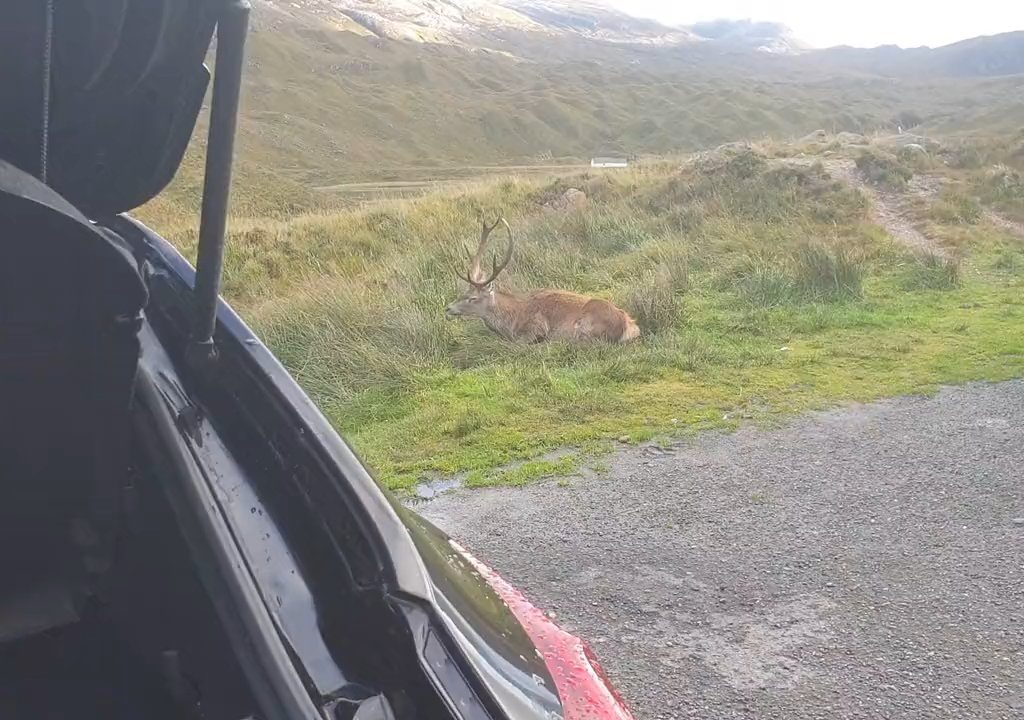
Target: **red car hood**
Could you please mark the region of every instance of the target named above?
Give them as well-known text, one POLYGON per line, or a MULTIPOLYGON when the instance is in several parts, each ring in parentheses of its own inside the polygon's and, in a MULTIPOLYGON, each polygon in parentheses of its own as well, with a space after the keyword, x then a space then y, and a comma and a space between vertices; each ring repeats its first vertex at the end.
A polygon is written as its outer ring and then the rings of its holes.
POLYGON ((470 563, 508 607, 523 627, 541 654, 554 681, 563 706, 565 720, 633 720, 633 716, 618 693, 613 688, 590 648, 579 638, 567 632, 556 624, 542 611, 536 607, 516 588, 454 541, 450 541, 452 545, 470 563))

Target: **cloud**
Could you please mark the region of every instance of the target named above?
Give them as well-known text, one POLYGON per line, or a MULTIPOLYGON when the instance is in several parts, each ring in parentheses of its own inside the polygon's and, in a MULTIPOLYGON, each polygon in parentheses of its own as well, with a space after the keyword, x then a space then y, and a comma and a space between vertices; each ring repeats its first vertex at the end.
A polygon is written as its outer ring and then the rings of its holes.
POLYGON ((836 4, 810 0, 691 0, 683 4, 677 0, 607 0, 613 5, 631 14, 654 18, 666 23, 685 24, 724 18, 779 22, 791 28, 797 37, 817 47, 845 44, 869 47, 882 44, 896 44, 908 47, 923 45, 938 46, 970 37, 1024 29, 1024 3, 1001 0, 973 0, 969 3, 943 4, 928 0, 861 0, 855 3, 836 4))

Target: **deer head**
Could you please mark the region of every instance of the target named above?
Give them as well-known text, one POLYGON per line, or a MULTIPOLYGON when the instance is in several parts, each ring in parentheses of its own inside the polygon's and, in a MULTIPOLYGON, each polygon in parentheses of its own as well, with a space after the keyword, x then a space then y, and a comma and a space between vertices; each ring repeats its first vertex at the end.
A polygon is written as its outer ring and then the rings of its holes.
POLYGON ((445 313, 448 318, 467 316, 487 317, 493 310, 495 302, 495 293, 494 282, 509 263, 513 255, 514 243, 511 227, 502 216, 491 226, 484 220, 476 253, 470 255, 470 267, 467 274, 458 276, 468 283, 468 290, 456 300, 447 306, 445 313), (503 224, 507 232, 509 241, 505 254, 500 262, 496 258, 489 275, 481 268, 488 241, 493 231, 503 224))

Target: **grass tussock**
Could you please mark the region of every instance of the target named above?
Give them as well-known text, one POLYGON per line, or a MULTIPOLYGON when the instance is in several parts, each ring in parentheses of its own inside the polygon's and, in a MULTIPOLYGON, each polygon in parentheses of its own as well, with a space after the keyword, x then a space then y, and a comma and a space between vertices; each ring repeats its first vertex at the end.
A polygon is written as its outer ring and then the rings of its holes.
POLYGON ((878 147, 872 147, 861 152, 856 159, 856 166, 869 182, 881 187, 896 190, 904 190, 914 174, 914 169, 906 160, 878 147))
POLYGON ((916 257, 913 261, 906 264, 902 277, 901 287, 905 290, 915 291, 926 290, 952 290, 958 288, 962 282, 962 268, 963 264, 962 259, 933 253, 925 253, 916 257))
POLYGON ((992 262, 992 266, 995 270, 1011 274, 1019 274, 1024 273, 1024 249, 1017 244, 1009 246, 1004 246, 997 249, 993 256, 992 262))
POLYGON ((954 188, 945 190, 940 196, 936 202, 931 205, 929 213, 931 221, 947 225, 975 225, 983 218, 983 208, 981 202, 975 197, 959 189, 954 188))
POLYGON ((681 303, 671 271, 667 265, 662 264, 648 272, 628 290, 625 306, 645 334, 651 335, 671 329, 677 324, 681 310, 681 303))
POLYGON ((976 173, 972 179, 973 190, 981 200, 1018 222, 1024 222, 1024 172, 1017 170, 1005 165, 999 164, 984 171, 976 173))
POLYGON ((801 245, 790 255, 774 260, 758 257, 749 258, 739 286, 750 304, 766 308, 803 303, 834 302, 861 297, 862 285, 867 266, 867 260, 848 248, 833 247, 817 242, 808 242, 801 245))

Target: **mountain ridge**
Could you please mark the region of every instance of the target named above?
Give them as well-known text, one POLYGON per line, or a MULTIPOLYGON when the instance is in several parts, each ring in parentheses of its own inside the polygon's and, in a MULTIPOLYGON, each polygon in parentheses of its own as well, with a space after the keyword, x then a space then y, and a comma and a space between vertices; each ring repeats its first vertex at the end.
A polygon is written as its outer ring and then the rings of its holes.
POLYGON ((612 43, 671 46, 708 42, 728 46, 773 52, 796 52, 808 47, 794 37, 789 29, 777 23, 719 20, 687 27, 663 24, 655 20, 637 17, 595 0, 290 0, 286 2, 264 0, 261 5, 287 11, 294 8, 351 31, 367 33, 383 39, 422 43, 472 46, 496 39, 493 35, 511 31, 535 33, 555 38, 575 37, 612 43))

